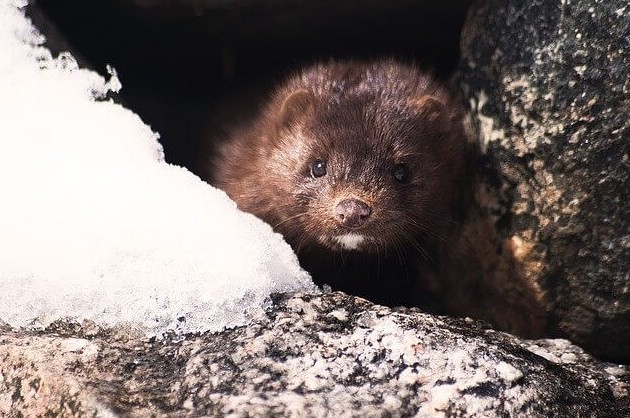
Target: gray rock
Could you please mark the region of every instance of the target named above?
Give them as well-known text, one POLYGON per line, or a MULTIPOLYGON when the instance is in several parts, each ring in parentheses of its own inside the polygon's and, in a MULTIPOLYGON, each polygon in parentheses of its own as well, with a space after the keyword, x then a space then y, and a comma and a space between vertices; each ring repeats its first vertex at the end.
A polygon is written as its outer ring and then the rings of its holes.
POLYGON ((102 330, 90 324, 59 323, 44 332, 13 331, 5 328, 0 336, 0 416, 28 416, 307 416, 318 417, 371 416, 560 417, 579 416, 602 417, 629 416, 630 369, 598 362, 563 339, 525 342, 472 321, 433 317, 414 310, 385 308, 339 293, 319 295, 276 296, 272 310, 249 325, 215 334, 179 337, 172 335, 160 341, 143 339, 126 330, 102 330))
POLYGON ((527 280, 540 289, 549 315, 548 331, 570 338, 598 355, 626 363, 630 362, 630 138, 630 42, 630 6, 627 1, 488 0, 477 2, 470 12, 462 38, 462 59, 460 78, 476 124, 481 132, 481 143, 489 169, 485 181, 502 200, 494 203, 496 225, 505 239, 511 240, 527 280))

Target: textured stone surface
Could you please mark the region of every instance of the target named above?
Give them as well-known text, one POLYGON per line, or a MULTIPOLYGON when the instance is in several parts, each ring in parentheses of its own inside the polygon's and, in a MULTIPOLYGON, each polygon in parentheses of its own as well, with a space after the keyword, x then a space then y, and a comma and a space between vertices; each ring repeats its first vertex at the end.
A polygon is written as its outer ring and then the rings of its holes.
POLYGON ((505 240, 509 240, 530 284, 541 289, 550 318, 548 330, 567 336, 598 355, 630 363, 630 117, 630 77, 630 6, 626 0, 562 0, 489 0, 477 2, 470 12, 462 38, 461 81, 481 133, 481 145, 491 169, 486 175, 493 194, 501 197, 495 208, 496 223, 505 240))
POLYGON ((628 395, 630 377, 628 368, 598 362, 564 340, 526 342, 491 330, 472 321, 437 318, 411 310, 390 310, 338 292, 319 296, 277 296, 272 310, 249 326, 208 335, 150 341, 121 330, 107 332, 90 326, 61 323, 42 333, 5 330, 0 335, 0 415, 5 416, 178 416, 311 416, 315 417, 370 416, 517 416, 530 417, 563 416, 623 417, 630 413, 628 395))

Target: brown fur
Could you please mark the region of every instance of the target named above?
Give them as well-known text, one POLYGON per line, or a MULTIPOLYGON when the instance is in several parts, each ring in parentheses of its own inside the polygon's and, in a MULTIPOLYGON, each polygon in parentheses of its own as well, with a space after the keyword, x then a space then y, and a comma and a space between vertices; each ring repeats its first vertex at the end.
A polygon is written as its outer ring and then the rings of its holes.
POLYGON ((303 267, 310 272, 317 284, 324 284, 389 305, 419 306, 433 311, 485 319, 502 329, 528 336, 540 336, 545 326, 544 294, 524 274, 531 268, 523 254, 525 246, 508 237, 500 237, 483 200, 472 196, 474 189, 485 190, 475 179, 476 148, 469 130, 464 129, 462 110, 440 83, 414 67, 391 61, 373 62, 339 62, 314 66, 295 75, 284 82, 254 120, 215 144, 207 180, 227 192, 241 209, 254 214, 266 221, 292 245, 303 267), (359 241, 340 241, 340 236, 363 236, 359 241))
POLYGON ((360 294, 378 302, 394 304, 417 304, 422 296, 409 293, 425 270, 435 269, 439 249, 461 217, 466 161, 469 146, 464 137, 460 110, 442 85, 418 69, 392 61, 373 62, 339 62, 314 66, 290 78, 280 87, 252 125, 231 134, 219 147, 212 161, 210 181, 229 195, 242 210, 253 213, 273 226, 293 246, 303 266, 310 271, 316 282, 360 294), (371 214, 360 228, 347 228, 340 224, 334 215, 338 204, 347 199, 357 199, 369 206, 371 214), (359 234, 365 238, 356 249, 344 248, 335 237, 349 233, 359 234), (311 175, 311 166, 317 160, 326 161, 326 175, 317 178, 311 175), (397 181, 393 173, 402 163, 408 176, 405 182, 397 181))

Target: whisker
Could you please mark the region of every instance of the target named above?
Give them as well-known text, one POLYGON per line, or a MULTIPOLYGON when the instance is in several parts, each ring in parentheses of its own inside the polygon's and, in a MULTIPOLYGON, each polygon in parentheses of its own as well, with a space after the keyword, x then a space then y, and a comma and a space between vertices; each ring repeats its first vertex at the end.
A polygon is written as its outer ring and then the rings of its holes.
POLYGON ((399 229, 399 235, 409 247, 415 250, 421 257, 427 261, 431 262, 435 262, 434 258, 431 255, 428 250, 424 248, 421 244, 414 236, 410 234, 404 229, 399 229))
POLYGON ((281 221, 274 225, 273 224, 273 229, 275 229, 279 226, 287 222, 300 217, 307 215, 307 212, 303 212, 287 218, 281 221))
POLYGON ((446 240, 446 236, 437 231, 432 225, 424 223, 420 223, 410 218, 402 217, 399 221, 404 224, 413 226, 413 227, 427 236, 438 239, 439 241, 443 242, 446 240))

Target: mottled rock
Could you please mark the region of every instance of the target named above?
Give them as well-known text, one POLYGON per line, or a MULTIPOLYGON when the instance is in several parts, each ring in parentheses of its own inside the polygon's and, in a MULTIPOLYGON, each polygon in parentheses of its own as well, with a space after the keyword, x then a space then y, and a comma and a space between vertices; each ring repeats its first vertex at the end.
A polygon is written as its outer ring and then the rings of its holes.
POLYGON ((433 317, 414 310, 385 308, 339 293, 316 295, 277 296, 272 309, 248 326, 206 335, 168 336, 162 340, 146 340, 123 330, 105 331, 88 324, 59 323, 44 332, 13 331, 5 328, 0 337, 0 415, 5 416, 280 416, 340 417, 345 416, 455 416, 478 417, 507 416, 537 417, 560 416, 622 417, 630 413, 630 369, 599 362, 565 340, 521 341, 472 321, 433 317))
POLYGON ((493 212, 496 227, 519 263, 524 276, 533 288, 539 288, 549 318, 547 331, 570 338, 598 355, 626 363, 630 362, 630 138, 630 42, 630 6, 626 0, 553 1, 549 0, 488 0, 478 2, 471 10, 463 33, 460 79, 481 137, 481 146, 488 169, 485 175, 485 194, 500 197, 491 204, 486 200, 485 205, 493 212))

